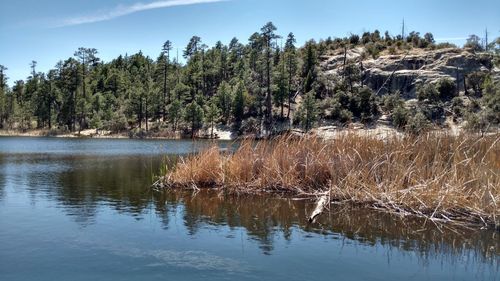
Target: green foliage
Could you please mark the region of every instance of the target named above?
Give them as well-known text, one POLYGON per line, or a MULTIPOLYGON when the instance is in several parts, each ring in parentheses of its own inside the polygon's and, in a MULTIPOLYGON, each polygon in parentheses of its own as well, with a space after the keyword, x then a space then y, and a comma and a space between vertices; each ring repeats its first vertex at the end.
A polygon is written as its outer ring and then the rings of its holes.
POLYGON ((202 128, 203 124, 204 113, 203 109, 196 101, 192 101, 192 102, 186 105, 186 108, 184 114, 184 121, 188 124, 190 128, 191 136, 194 137, 198 130, 202 128))
POLYGON ((221 112, 224 124, 228 124, 230 120, 231 116, 232 106, 233 100, 231 86, 225 81, 221 83, 217 92, 217 96, 216 97, 218 106, 221 110, 221 112))
POLYGON ((211 137, 212 139, 214 135, 213 132, 214 126, 220 116, 220 111, 215 101, 211 101, 205 110, 206 121, 209 123, 211 131, 211 137))
POLYGON ((399 107, 403 106, 404 101, 401 98, 399 94, 388 94, 390 95, 385 95, 382 99, 382 105, 383 109, 387 111, 391 111, 396 108, 399 107))
POLYGON ((349 38, 349 43, 354 45, 358 45, 360 41, 360 39, 359 35, 355 34, 351 34, 349 38))
POLYGON ((375 97, 375 95, 371 89, 366 87, 362 87, 358 93, 359 99, 356 110, 352 112, 358 112, 357 117, 361 118, 361 122, 368 122, 372 121, 379 112, 375 97))
POLYGON ((459 97, 456 97, 452 99, 452 111, 454 120, 455 120, 464 116, 465 110, 463 99, 459 97))
POLYGON ((317 68, 316 70, 317 60, 316 45, 314 41, 308 41, 304 48, 304 57, 303 62, 304 60, 302 71, 302 76, 305 77, 304 82, 304 92, 308 93, 313 89, 313 85, 316 80, 317 76, 317 68))
POLYGON ((440 101, 449 101, 457 95, 456 84, 453 80, 447 78, 443 78, 439 80, 434 84, 430 83, 425 83, 424 85, 417 89, 417 98, 421 101, 427 100, 432 103, 440 101))
POLYGON ((483 50, 483 48, 481 44, 481 39, 479 36, 475 35, 470 35, 465 44, 464 43, 464 48, 468 48, 475 52, 478 52, 483 50))
POLYGON ((245 88, 243 82, 238 82, 238 83, 235 88, 234 95, 232 112, 235 123, 239 125, 243 119, 244 118, 246 102, 248 94, 248 93, 245 88))
POLYGON ((486 131, 490 126, 490 124, 487 119, 486 115, 481 113, 469 113, 466 117, 466 124, 465 128, 470 131, 475 132, 481 133, 486 131))
POLYGON ((436 87, 439 94, 439 98, 442 100, 446 100, 444 101, 450 100, 457 95, 456 83, 453 80, 446 78, 442 79, 440 79, 437 83, 436 87))
POLYGON ((176 131, 178 125, 181 118, 184 114, 182 109, 182 105, 179 99, 174 99, 169 105, 167 108, 167 116, 168 120, 172 126, 174 131, 176 131))
POLYGON ((430 101, 435 101, 439 100, 439 94, 436 88, 433 84, 427 83, 417 89, 417 97, 419 101, 429 100, 430 101))
POLYGON ((495 124, 500 124, 500 83, 498 82, 494 84, 490 76, 487 76, 484 81, 482 88, 483 88, 483 96, 482 101, 486 109, 484 113, 486 118, 490 123, 495 124))
POLYGON ((396 128, 403 129, 407 125, 409 117, 409 112, 403 106, 399 105, 395 107, 392 113, 392 123, 396 128))
POLYGON ((317 110, 317 103, 315 99, 315 92, 310 92, 306 94, 297 114, 297 120, 305 130, 305 131, 309 131, 317 120, 318 111, 317 110))
POLYGON ((346 109, 341 109, 338 115, 338 119, 341 123, 346 124, 351 122, 353 117, 353 116, 352 112, 346 109))
POLYGON ((481 97, 482 95, 482 87, 484 82, 487 75, 483 72, 478 71, 470 74, 466 76, 466 85, 468 85, 473 91, 475 96, 477 97, 481 97))
POLYGON ((412 134, 417 135, 426 131, 430 128, 431 124, 429 120, 426 116, 426 115, 419 111, 416 114, 409 118, 406 127, 406 131, 412 134))
MULTIPOLYGON (((353 34, 345 38, 330 38, 317 42, 312 39, 299 48, 293 33, 287 35, 283 46, 278 46, 280 36, 275 25, 271 21, 250 36, 246 45, 234 37, 228 45, 218 42, 212 47, 205 46, 199 36, 193 36, 182 53, 186 61, 180 62, 170 53, 176 47, 168 39, 159 49, 159 56, 154 60, 142 53, 120 56, 109 62, 101 62, 97 49, 79 47, 72 57, 60 61, 46 73, 36 71, 36 61, 31 62, 30 76, 24 81, 15 81, 12 88, 7 85, 7 68, 0 66, 0 127, 27 129, 37 127, 65 131, 77 131, 89 128, 110 130, 115 132, 135 129, 137 135, 146 135, 151 123, 157 128, 185 129, 193 135, 206 124, 213 128, 218 123, 230 125, 237 131, 260 134, 273 131, 279 125, 292 119, 309 131, 321 117, 343 124, 353 121, 374 122, 379 114, 379 107, 387 114, 391 114, 395 127, 407 127, 414 131, 429 124, 423 121, 435 120, 444 116, 443 107, 451 105, 454 118, 469 118, 469 113, 474 113, 490 124, 499 124, 499 86, 494 84, 485 72, 469 73, 466 83, 474 93, 466 103, 456 97, 457 92, 454 80, 441 80, 433 84, 427 83, 417 90, 419 101, 417 108, 421 115, 411 116, 404 107, 403 100, 396 94, 378 97, 368 88, 364 87, 363 66, 348 59, 342 73, 334 74, 322 72, 318 64, 324 55, 338 54, 356 46, 364 46, 366 56, 377 57, 386 50, 392 54, 400 54, 411 48, 434 48, 457 47, 449 44, 435 45, 433 35, 427 32, 422 38, 418 32, 411 32, 408 37, 392 36, 387 32, 383 35, 377 30, 359 35, 353 34)), ((483 55, 489 64, 490 56, 499 56, 498 40, 488 46, 488 54, 483 55)), ((471 37, 467 46, 477 49, 478 38, 471 37)))

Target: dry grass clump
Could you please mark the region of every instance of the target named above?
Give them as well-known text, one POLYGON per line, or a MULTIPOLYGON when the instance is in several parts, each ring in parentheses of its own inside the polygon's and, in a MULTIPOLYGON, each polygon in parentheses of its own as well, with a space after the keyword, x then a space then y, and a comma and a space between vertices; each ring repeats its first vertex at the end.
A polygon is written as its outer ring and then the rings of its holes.
POLYGON ((298 139, 283 137, 267 141, 244 141, 234 153, 222 152, 215 146, 180 161, 173 170, 168 172, 164 179, 164 185, 170 187, 215 187, 234 192, 257 192, 270 191, 291 192, 295 194, 329 194, 333 200, 350 201, 400 212, 414 214, 438 220, 479 222, 488 225, 499 225, 500 183, 500 136, 479 137, 466 135, 454 136, 431 134, 416 138, 408 137, 396 137, 380 140, 373 137, 348 134, 332 141, 313 137, 298 139))

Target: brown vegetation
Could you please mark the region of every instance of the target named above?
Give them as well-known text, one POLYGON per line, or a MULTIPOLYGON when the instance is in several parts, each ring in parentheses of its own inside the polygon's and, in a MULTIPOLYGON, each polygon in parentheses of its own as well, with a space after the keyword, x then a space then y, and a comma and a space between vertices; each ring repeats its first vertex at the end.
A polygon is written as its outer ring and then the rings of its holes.
POLYGON ((401 213, 422 216, 433 220, 478 223, 491 226, 499 226, 500 180, 500 138, 496 136, 479 137, 470 135, 452 136, 437 134, 429 134, 415 138, 410 136, 389 138, 382 140, 367 136, 348 134, 333 140, 325 140, 313 137, 298 139, 282 137, 269 141, 244 141, 234 153, 222 152, 215 146, 178 162, 175 168, 167 173, 161 185, 165 187, 219 188, 225 191, 251 193, 272 191, 306 195, 328 194, 332 200, 354 202, 401 213))

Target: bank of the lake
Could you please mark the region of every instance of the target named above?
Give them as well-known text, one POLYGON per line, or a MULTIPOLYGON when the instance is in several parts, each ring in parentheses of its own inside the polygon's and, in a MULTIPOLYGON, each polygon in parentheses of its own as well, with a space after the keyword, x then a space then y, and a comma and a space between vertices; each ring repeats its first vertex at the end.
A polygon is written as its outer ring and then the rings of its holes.
MULTIPOLYGON (((88 129, 80 131, 72 132, 54 129, 29 129, 25 130, 11 129, 12 130, 4 129, 0 129, 0 136, 21 137, 48 137, 71 138, 84 138, 107 139, 123 139, 127 138, 134 139, 151 139, 168 140, 189 139, 192 137, 188 135, 183 136, 180 132, 162 131, 152 131, 148 132, 139 129, 135 130, 130 130, 119 132, 113 132, 105 130, 88 129)), ((207 139, 230 140, 236 139, 237 135, 229 130, 225 129, 215 129, 213 136, 206 134, 197 135, 196 139, 207 139)))

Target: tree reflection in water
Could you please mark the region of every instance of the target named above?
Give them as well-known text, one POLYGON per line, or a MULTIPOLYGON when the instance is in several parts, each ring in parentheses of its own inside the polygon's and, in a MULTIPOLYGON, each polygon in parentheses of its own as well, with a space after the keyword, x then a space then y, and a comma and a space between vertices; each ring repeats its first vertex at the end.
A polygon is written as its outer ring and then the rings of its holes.
POLYGON ((170 205, 174 206, 180 204, 184 205, 184 221, 191 235, 195 235, 199 228, 212 224, 222 225, 232 228, 243 227, 251 237, 260 242, 262 250, 269 254, 272 250, 273 241, 279 234, 289 242, 292 232, 296 229, 307 232, 320 234, 337 239, 344 239, 353 240, 366 245, 374 245, 378 244, 404 251, 416 251, 424 260, 430 257, 442 256, 451 260, 467 255, 481 262, 496 264, 498 260, 500 239, 495 231, 478 230, 448 225, 436 225, 429 221, 413 218, 405 218, 395 215, 369 209, 343 205, 331 205, 329 212, 319 217, 318 221, 312 225, 308 223, 307 216, 314 208, 314 202, 307 200, 296 200, 289 198, 280 198, 267 195, 253 196, 220 195, 213 191, 203 190, 195 193, 187 191, 171 191, 156 195, 155 206, 161 206, 170 205))
POLYGON ((357 208, 350 206, 331 206, 330 211, 319 218, 317 223, 308 225, 307 216, 314 207, 313 202, 272 196, 249 196, 221 195, 212 191, 201 191, 194 194, 190 191, 153 192, 150 188, 154 174, 158 172, 163 159, 156 157, 134 156, 104 157, 29 155, 29 156, 18 155, 14 156, 0 156, 0 202, 4 195, 4 187, 7 180, 12 186, 21 185, 26 186, 33 202, 40 196, 56 203, 58 207, 82 226, 93 224, 101 208, 106 208, 141 219, 148 215, 155 214, 167 230, 173 217, 182 218, 189 235, 197 235, 200 229, 210 227, 237 229, 243 229, 251 239, 258 241, 263 253, 272 254, 276 238, 281 237, 290 242, 294 233, 323 235, 327 238, 340 239, 345 242, 354 242, 366 245, 380 245, 403 252, 417 252, 423 263, 430 258, 443 258, 453 262, 468 257, 480 262, 498 266, 499 242, 498 233, 494 231, 476 230, 446 225, 439 227, 430 222, 419 219, 404 219, 398 216, 371 210, 357 208))

